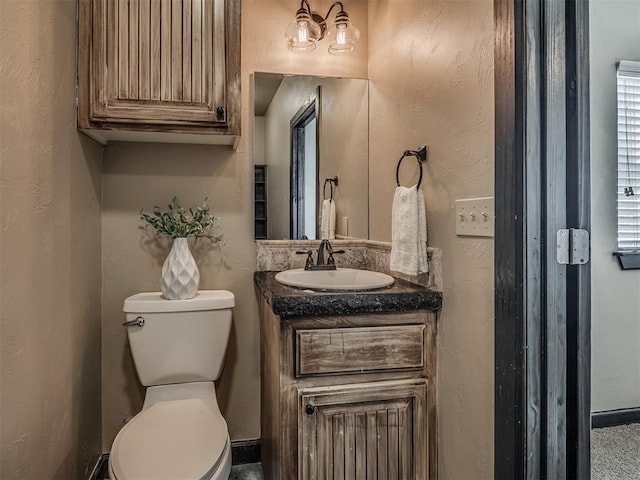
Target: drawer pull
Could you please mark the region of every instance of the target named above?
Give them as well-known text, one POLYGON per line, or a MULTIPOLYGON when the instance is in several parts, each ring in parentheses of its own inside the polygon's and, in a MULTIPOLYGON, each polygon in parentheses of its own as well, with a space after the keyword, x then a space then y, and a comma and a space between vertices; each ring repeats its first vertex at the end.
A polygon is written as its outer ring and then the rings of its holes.
POLYGON ((305 408, 305 413, 308 415, 313 415, 315 411, 315 406, 311 405, 312 404, 307 404, 305 408))

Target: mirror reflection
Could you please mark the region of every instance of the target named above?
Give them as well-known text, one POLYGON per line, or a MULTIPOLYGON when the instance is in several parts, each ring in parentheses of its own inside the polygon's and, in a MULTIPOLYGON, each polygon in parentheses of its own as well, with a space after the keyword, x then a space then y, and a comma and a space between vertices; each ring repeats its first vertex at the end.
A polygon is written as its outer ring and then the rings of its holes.
POLYGON ((271 73, 255 73, 254 78, 255 115, 254 121, 255 205, 255 238, 272 239, 368 238, 368 145, 369 115, 368 80, 275 74, 271 73))

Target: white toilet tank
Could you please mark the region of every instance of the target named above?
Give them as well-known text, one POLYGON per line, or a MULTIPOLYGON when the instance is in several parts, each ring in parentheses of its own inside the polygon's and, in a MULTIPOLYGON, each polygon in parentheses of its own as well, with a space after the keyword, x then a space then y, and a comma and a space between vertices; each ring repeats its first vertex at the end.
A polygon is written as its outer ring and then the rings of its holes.
POLYGON ((132 354, 140 381, 145 386, 216 380, 221 375, 232 322, 232 309, 236 303, 233 293, 223 290, 199 291, 193 299, 185 300, 166 300, 160 292, 134 294, 125 300, 123 308, 128 322, 135 322, 143 325, 128 326, 127 330, 132 354))

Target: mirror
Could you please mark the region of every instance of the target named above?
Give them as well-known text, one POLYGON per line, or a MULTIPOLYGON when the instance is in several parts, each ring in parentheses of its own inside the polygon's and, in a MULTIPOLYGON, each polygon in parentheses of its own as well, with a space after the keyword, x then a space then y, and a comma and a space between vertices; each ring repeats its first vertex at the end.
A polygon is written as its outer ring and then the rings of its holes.
POLYGON ((335 212, 335 238, 368 238, 368 154, 369 102, 368 79, 357 79, 254 73, 254 162, 256 166, 255 205, 256 238, 277 239, 321 239, 323 200, 333 197, 335 212))

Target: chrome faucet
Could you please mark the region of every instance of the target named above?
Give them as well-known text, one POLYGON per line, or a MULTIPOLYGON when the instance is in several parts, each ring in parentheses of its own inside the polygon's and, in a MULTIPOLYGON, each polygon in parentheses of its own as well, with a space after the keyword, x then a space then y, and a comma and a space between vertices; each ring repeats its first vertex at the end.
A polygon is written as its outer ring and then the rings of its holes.
POLYGON ((331 244, 328 239, 323 239, 320 244, 317 253, 317 259, 315 264, 313 263, 312 250, 304 251, 297 251, 296 254, 306 254, 307 257, 304 269, 307 270, 336 270, 335 260, 333 256, 335 254, 340 254, 345 253, 345 250, 333 250, 331 244), (325 251, 328 255, 328 257, 325 264, 325 251))

